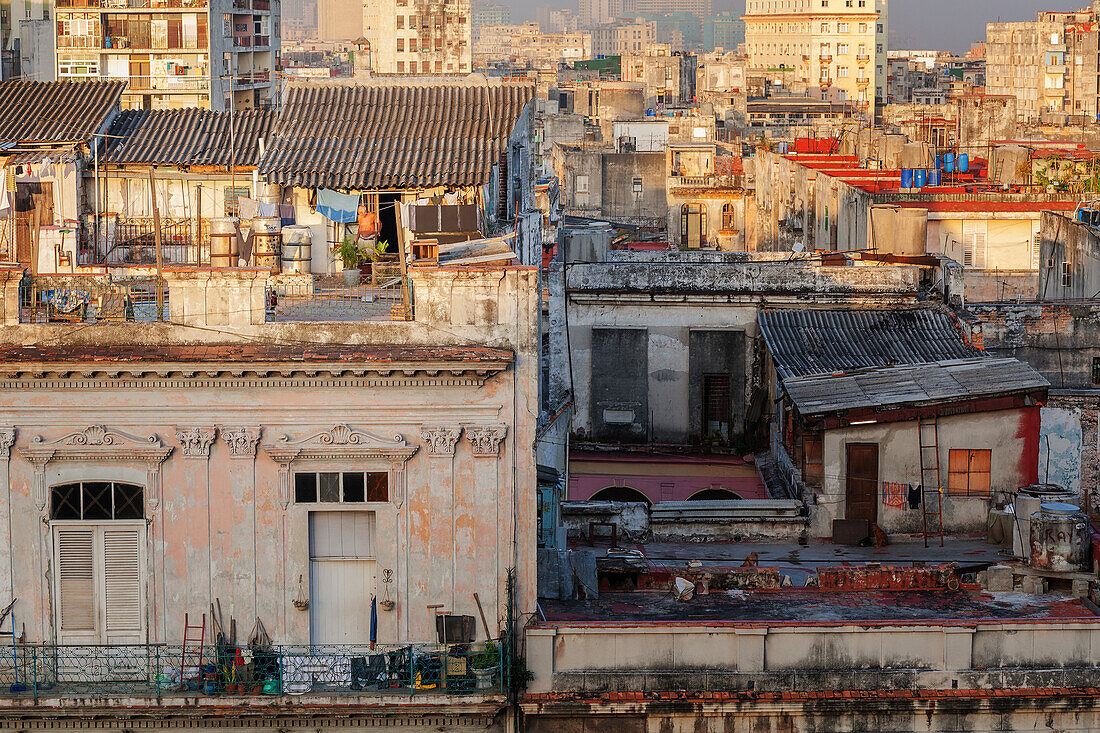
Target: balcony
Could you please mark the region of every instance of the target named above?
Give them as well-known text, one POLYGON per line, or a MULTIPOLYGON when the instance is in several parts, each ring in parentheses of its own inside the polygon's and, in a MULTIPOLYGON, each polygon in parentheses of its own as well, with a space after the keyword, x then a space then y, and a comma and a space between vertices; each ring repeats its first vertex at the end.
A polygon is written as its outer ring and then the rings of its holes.
POLYGON ((870 79, 866 77, 859 77, 855 80, 858 87, 865 87, 869 85, 870 79))
POLYGON ((240 88, 253 86, 270 84, 270 71, 263 71, 259 72, 251 72, 240 74, 234 77, 233 87, 240 88))
POLYGON ((503 647, 499 642, 457 645, 419 644, 360 646, 345 645, 275 646, 252 649, 247 663, 237 648, 218 646, 187 649, 185 660, 183 647, 167 645, 74 646, 23 644, 0 648, 0 697, 37 701, 44 697, 76 696, 89 699, 131 696, 163 698, 189 696, 273 698, 284 695, 369 696, 430 696, 434 701, 446 696, 500 696, 506 688, 507 669, 503 647))
POLYGON ((412 305, 412 289, 409 282, 401 277, 399 265, 381 266, 376 266, 364 270, 362 275, 367 281, 349 285, 340 277, 314 276, 301 276, 295 279, 268 285, 266 299, 267 306, 265 320, 269 322, 362 321, 400 321, 413 320, 412 305))
POLYGON ((233 36, 233 46, 236 48, 253 48, 253 36, 233 36))
POLYGON ((63 275, 26 276, 20 284, 19 323, 94 323, 168 320, 169 290, 162 284, 161 302, 164 308, 161 319, 157 317, 157 290, 155 277, 141 277, 114 279, 109 276, 63 275))
POLYGON ((865 54, 857 54, 855 59, 859 62, 864 63, 869 62, 870 58, 869 54, 863 53, 865 54))
POLYGON ((823 63, 828 63, 832 61, 833 57, 831 53, 824 53, 819 56, 819 61, 823 63))
POLYGON ((210 81, 208 77, 199 76, 171 75, 169 76, 135 76, 125 77, 129 83, 127 93, 140 92, 208 92, 210 88, 210 81))
POLYGON ((208 0, 56 0, 56 9, 91 9, 108 8, 112 10, 141 9, 199 9, 208 7, 208 0))
POLYGON ((266 35, 257 35, 253 37, 253 48, 266 48, 270 46, 270 36, 266 35))

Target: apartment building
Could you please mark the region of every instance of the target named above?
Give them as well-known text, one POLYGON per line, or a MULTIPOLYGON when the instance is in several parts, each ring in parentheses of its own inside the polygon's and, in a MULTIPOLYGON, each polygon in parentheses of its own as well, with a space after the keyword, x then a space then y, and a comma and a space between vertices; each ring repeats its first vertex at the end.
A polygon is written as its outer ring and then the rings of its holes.
POLYGON ((769 69, 795 69, 795 78, 823 100, 856 102, 873 116, 877 100, 884 99, 886 83, 887 0, 748 0, 744 20, 746 24, 746 44, 750 67, 769 69))
POLYGON ((0 0, 0 80, 11 79, 22 75, 40 81, 48 81, 54 79, 54 36, 52 18, 52 3, 48 0, 0 0))
POLYGON ((363 35, 363 0, 317 0, 317 23, 318 35, 321 40, 332 41, 353 41, 363 35))
POLYGON ((542 33, 538 22, 530 22, 520 25, 494 25, 480 27, 478 36, 474 41, 473 57, 475 66, 482 67, 492 62, 511 59, 519 61, 526 61, 536 68, 556 68, 561 61, 575 61, 590 58, 592 54, 592 39, 589 33, 542 33))
POLYGON ((317 37, 318 31, 318 0, 299 0, 286 6, 282 16, 282 38, 291 41, 300 41, 317 37))
POLYGON ((593 53, 597 55, 610 56, 644 52, 650 44, 655 43, 655 29, 653 24, 639 20, 608 23, 593 29, 592 34, 593 53))
POLYGON ((123 80, 129 84, 122 100, 123 108, 138 109, 208 108, 216 110, 253 108, 270 104, 277 98, 277 81, 272 75, 280 59, 280 0, 169 0, 150 8, 148 0, 56 0, 56 73, 58 80, 123 80))
POLYGON ((1018 113, 1021 121, 1030 122, 1037 121, 1045 114, 1081 115, 1094 120, 1100 112, 1100 88, 1098 84, 1100 36, 1096 23, 1100 20, 1100 2, 1093 2, 1090 7, 1074 12, 1040 12, 1033 21, 988 24, 986 46, 986 89, 989 94, 1013 94, 1019 98, 1018 113))
POLYGON ((467 74, 472 68, 471 0, 447 0, 440 2, 425 0, 373 0, 364 4, 363 31, 372 51, 372 71, 383 74, 467 74))

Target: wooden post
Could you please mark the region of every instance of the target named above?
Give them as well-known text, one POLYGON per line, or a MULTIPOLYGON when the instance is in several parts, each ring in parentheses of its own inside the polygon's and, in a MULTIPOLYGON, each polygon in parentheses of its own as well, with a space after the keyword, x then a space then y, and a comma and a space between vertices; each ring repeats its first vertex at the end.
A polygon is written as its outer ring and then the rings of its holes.
POLYGON ((193 242, 195 249, 196 257, 195 264, 199 266, 203 265, 202 258, 202 239, 201 224, 202 186, 199 182, 195 187, 196 193, 196 199, 195 222, 193 233, 193 242))
POLYGON ((154 167, 150 166, 149 171, 149 180, 153 215, 157 273, 156 282, 157 321, 163 320, 163 304, 162 253, 162 236, 159 210, 156 199, 154 167))
POLYGON ((406 320, 412 320, 412 315, 409 288, 407 264, 407 251, 408 247, 405 240, 405 234, 401 214, 400 199, 394 201, 394 212, 399 249, 399 261, 401 277, 401 289, 403 305, 403 310, 406 320))

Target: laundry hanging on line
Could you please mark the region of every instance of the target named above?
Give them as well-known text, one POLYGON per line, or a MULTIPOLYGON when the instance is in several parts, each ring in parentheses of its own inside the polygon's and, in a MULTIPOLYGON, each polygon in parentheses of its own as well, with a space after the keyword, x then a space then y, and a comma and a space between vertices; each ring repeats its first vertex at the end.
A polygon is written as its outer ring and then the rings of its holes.
POLYGON ((278 206, 274 204, 263 203, 241 195, 238 199, 239 215, 241 219, 248 220, 259 218, 269 218, 279 216, 278 206))
POLYGON ((336 223, 351 223, 356 221, 359 201, 358 196, 341 193, 327 189, 319 189, 317 193, 317 211, 327 218, 336 223))

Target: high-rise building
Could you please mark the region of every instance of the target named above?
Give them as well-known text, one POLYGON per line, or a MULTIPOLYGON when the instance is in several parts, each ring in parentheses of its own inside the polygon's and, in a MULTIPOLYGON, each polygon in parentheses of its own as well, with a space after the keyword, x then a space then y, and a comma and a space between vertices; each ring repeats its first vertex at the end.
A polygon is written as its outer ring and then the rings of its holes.
POLYGON ((1100 90, 1098 86, 1098 57, 1100 53, 1100 31, 1096 28, 1100 17, 1100 0, 1096 0, 1090 7, 1074 12, 1040 12, 1034 21, 987 24, 986 45, 986 93, 993 95, 1012 95, 1018 98, 1017 113, 1021 121, 1032 122, 1049 113, 1082 116, 1095 120, 1100 114, 1100 90))
POLYGON ((373 72, 381 74, 441 74, 445 75, 466 74, 472 70, 471 0, 370 0, 364 3, 363 30, 371 50, 371 65, 373 72))
POLYGON ((325 41, 354 41, 363 35, 364 9, 364 0, 317 0, 317 23, 319 39, 325 41))
POLYGON ((197 0, 158 4, 152 8, 147 0, 119 0, 110 4, 81 0, 56 0, 56 73, 59 80, 123 80, 129 83, 121 102, 126 109, 165 109, 197 106, 216 110, 252 108, 273 103, 277 96, 277 79, 272 75, 280 58, 280 0, 197 0))
POLYGON ((0 80, 22 77, 37 81, 52 81, 55 73, 54 60, 53 2, 49 0, 0 0, 0 80))
POLYGON ((885 96, 886 74, 887 0, 789 0, 779 3, 774 0, 747 0, 746 13, 743 19, 746 24, 746 47, 751 68, 792 69, 795 80, 824 100, 855 102, 871 117, 875 113, 876 99, 885 96))
POLYGON ((703 24, 703 36, 702 43, 704 50, 709 51, 720 48, 726 51, 737 51, 739 45, 745 42, 745 31, 746 25, 744 21, 732 13, 722 13, 707 18, 703 24))
MULTIPOLYGON (((314 38, 318 36, 318 0, 295 0, 282 9, 282 36, 284 40, 297 41, 314 38)), ((357 4, 355 12, 360 15, 357 4)))
POLYGON ((592 30, 592 51, 598 56, 624 55, 634 53, 644 53, 655 40, 655 28, 653 24, 640 20, 603 24, 592 30))

